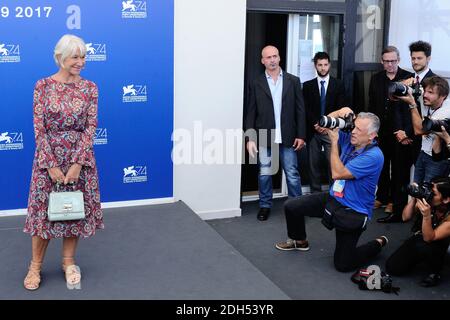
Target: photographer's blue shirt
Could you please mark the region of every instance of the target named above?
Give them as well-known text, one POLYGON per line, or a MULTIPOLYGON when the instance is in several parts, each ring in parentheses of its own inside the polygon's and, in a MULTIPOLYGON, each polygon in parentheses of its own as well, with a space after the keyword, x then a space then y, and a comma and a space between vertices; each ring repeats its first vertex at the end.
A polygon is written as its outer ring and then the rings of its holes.
POLYGON ((339 144, 341 151, 340 158, 344 165, 351 173, 354 179, 348 180, 343 180, 343 189, 341 193, 335 193, 335 189, 339 187, 334 188, 335 184, 338 184, 340 180, 334 181, 330 189, 330 195, 336 199, 340 203, 360 213, 367 215, 370 220, 372 216, 372 211, 375 199, 375 195, 379 177, 383 167, 384 157, 382 152, 375 142, 370 146, 356 151, 350 141, 352 133, 339 131, 339 144))

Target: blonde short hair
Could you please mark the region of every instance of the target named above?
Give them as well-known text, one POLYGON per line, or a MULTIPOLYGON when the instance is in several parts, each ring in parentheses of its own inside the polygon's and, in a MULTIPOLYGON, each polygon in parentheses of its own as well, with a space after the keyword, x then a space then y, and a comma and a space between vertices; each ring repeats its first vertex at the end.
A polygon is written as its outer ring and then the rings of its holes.
POLYGON ((74 55, 79 51, 81 56, 85 56, 87 51, 85 43, 82 39, 74 35, 66 34, 60 38, 54 49, 54 59, 58 67, 64 67, 63 62, 65 59, 74 55))

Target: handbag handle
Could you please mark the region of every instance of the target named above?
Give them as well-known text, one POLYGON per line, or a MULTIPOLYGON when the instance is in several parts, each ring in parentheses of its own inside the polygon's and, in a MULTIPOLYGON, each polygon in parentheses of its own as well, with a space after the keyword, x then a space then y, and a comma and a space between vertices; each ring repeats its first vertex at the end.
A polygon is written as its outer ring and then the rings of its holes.
POLYGON ((61 188, 65 187, 63 186, 68 186, 72 187, 72 191, 75 191, 75 184, 76 186, 75 182, 71 182, 66 185, 65 185, 62 183, 56 182, 54 185, 53 191, 54 189, 56 192, 62 192, 67 190, 61 190, 61 188), (56 190, 55 190, 55 186, 56 186, 56 190))

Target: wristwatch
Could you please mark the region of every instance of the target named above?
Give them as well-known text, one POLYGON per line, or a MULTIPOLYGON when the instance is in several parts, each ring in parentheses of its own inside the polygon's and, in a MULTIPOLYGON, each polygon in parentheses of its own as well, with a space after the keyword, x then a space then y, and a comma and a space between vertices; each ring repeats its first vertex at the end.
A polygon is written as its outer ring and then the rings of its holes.
POLYGON ((413 109, 417 108, 417 105, 409 105, 409 109, 413 109))
POLYGON ((450 143, 447 144, 447 148, 450 152, 450 143))

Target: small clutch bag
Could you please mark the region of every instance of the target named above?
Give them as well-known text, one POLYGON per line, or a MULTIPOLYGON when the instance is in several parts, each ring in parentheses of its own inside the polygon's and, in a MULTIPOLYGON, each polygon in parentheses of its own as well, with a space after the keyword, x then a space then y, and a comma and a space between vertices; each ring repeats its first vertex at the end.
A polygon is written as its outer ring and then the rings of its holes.
POLYGON ((80 191, 52 191, 49 195, 49 201, 47 215, 48 213, 48 221, 55 221, 80 220, 85 218, 84 200, 83 193, 80 191))

